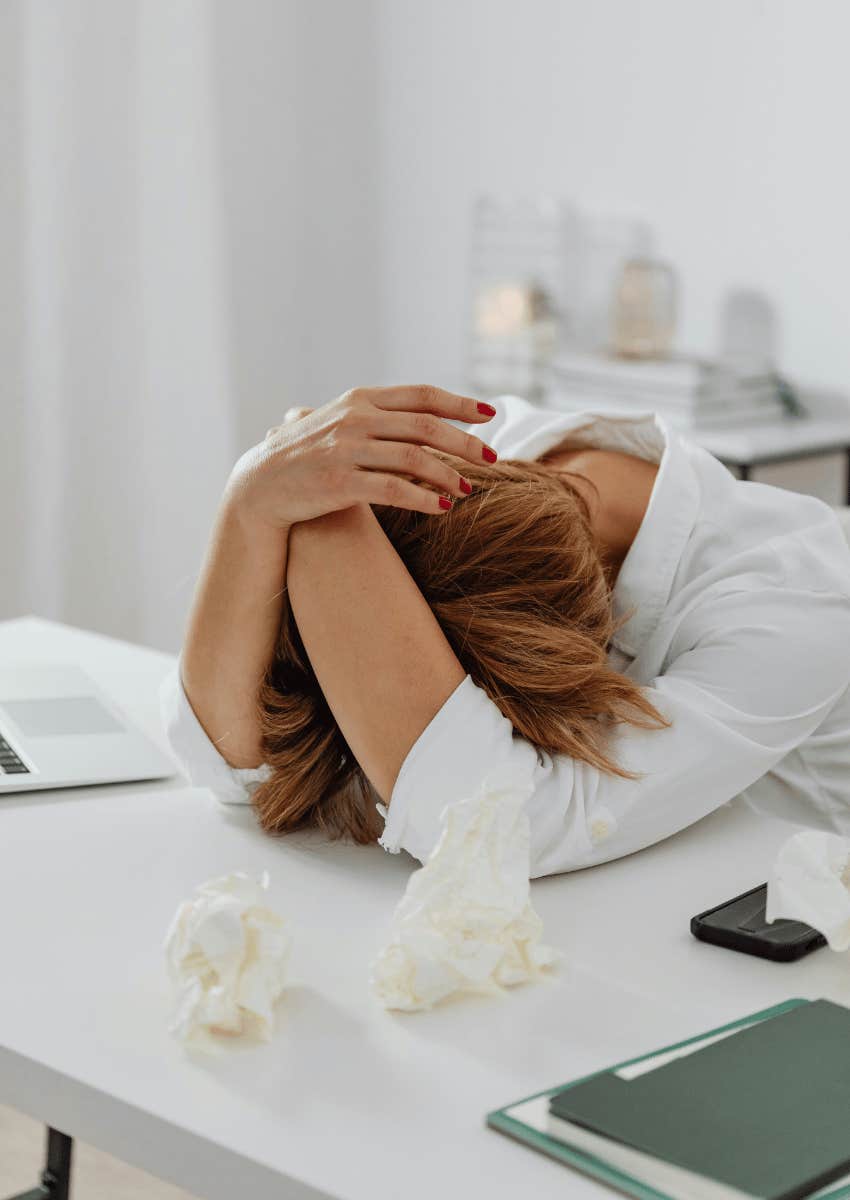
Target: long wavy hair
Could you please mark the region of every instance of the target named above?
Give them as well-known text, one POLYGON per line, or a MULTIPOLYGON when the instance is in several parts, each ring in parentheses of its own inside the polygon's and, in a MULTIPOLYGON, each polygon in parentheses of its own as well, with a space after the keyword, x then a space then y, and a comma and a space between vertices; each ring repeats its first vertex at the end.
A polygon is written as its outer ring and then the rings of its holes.
MULTIPOLYGON (((373 506, 381 526, 429 604, 463 668, 501 710, 518 734, 549 755, 568 755, 614 776, 638 778, 612 760, 607 747, 611 727, 620 721, 652 730, 670 725, 651 702, 645 689, 612 668, 606 656, 611 637, 631 613, 614 622, 608 574, 592 531, 587 501, 567 471, 556 471, 538 462, 507 460, 476 466, 441 452, 438 456, 471 480, 474 491, 444 515, 431 515, 385 506, 373 506)), ((273 772, 253 793, 252 802, 261 827, 272 835, 310 827, 363 844, 377 840, 384 824, 375 809, 372 789, 337 725, 313 671, 285 594, 278 646, 258 693, 264 760, 273 772)))

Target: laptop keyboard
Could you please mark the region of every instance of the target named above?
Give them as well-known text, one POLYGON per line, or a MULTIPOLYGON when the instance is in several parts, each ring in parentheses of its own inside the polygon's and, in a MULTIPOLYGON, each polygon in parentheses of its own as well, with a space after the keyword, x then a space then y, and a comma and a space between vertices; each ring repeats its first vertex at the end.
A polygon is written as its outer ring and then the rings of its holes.
POLYGON ((30 773, 28 768, 17 755, 6 740, 0 734, 0 773, 11 774, 19 774, 30 773))

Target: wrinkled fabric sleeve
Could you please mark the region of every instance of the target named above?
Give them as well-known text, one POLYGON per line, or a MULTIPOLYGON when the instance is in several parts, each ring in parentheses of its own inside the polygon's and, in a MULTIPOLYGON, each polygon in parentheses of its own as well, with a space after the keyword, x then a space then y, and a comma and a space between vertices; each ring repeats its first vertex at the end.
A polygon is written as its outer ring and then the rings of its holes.
POLYGON ((271 776, 271 768, 266 764, 253 768, 235 768, 228 763, 216 748, 201 725, 185 693, 178 662, 162 682, 159 695, 162 720, 171 747, 184 773, 193 785, 208 787, 221 802, 228 804, 249 804, 254 789, 271 776))
POLYGON ((850 684, 850 599, 844 594, 774 588, 726 593, 701 604, 682 622, 673 643, 668 669, 646 685, 650 699, 673 724, 657 731, 619 723, 612 731, 609 749, 618 765, 641 774, 637 779, 622 779, 573 758, 540 752, 517 734, 492 700, 467 675, 418 738, 407 755, 394 785, 381 844, 391 852, 403 849, 424 863, 440 835, 440 813, 445 805, 473 794, 490 770, 506 762, 531 773, 533 790, 528 806, 531 835, 531 878, 572 870, 627 855, 670 836, 738 796, 816 729, 850 684))

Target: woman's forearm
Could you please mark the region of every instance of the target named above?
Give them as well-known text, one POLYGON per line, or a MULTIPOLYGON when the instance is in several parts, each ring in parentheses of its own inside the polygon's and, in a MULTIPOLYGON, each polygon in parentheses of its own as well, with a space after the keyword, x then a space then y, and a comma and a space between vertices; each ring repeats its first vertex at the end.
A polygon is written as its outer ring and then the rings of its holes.
POLYGON ((357 761, 382 799, 388 802, 402 763, 415 741, 466 675, 428 604, 367 504, 292 526, 287 573, 289 601, 307 653, 330 708, 357 761))
MULTIPOLYGON (((455 468, 425 450, 439 450, 473 462, 494 461, 496 453, 471 433, 457 429, 448 422, 483 423, 496 413, 491 406, 423 385, 396 388, 354 388, 317 410, 290 410, 282 425, 271 428, 262 442, 244 452, 231 473, 196 590, 182 655, 182 677, 187 696, 202 726, 228 762, 235 766, 255 766, 262 762, 256 691, 274 651, 279 629, 291 531, 328 518, 333 529, 336 514, 343 523, 361 507, 374 524, 368 546, 373 553, 377 524, 368 504, 380 502, 439 516, 471 487, 455 468)), ((421 595, 415 630, 429 629, 431 639, 442 639, 440 662, 445 663, 448 646, 421 595)), ((371 737, 359 738, 359 722, 355 720, 351 745, 363 743, 364 761, 374 762, 371 737)), ((345 550, 335 576, 344 585, 351 551, 345 550)), ((339 691, 344 733, 351 716, 345 691, 339 691)), ((344 594, 318 602, 320 614, 346 598, 344 594)), ((336 672, 330 669, 330 692, 337 693, 336 672)), ((309 625, 306 599, 299 615, 309 625)), ((378 640, 384 633, 373 622, 370 626, 378 640)), ((428 706, 429 691, 413 716, 428 706)), ((319 527, 305 535, 305 543, 321 532, 319 527)), ((320 647, 307 647, 312 659, 313 649, 324 662, 320 647)), ((340 628, 351 624, 343 612, 340 628)))
POLYGON ((241 505, 239 498, 228 489, 219 509, 195 593, 182 653, 182 683, 200 724, 229 764, 239 767, 253 767, 262 762, 256 704, 257 688, 273 655, 281 619, 283 589, 286 584, 288 529, 271 527, 252 518, 241 505))

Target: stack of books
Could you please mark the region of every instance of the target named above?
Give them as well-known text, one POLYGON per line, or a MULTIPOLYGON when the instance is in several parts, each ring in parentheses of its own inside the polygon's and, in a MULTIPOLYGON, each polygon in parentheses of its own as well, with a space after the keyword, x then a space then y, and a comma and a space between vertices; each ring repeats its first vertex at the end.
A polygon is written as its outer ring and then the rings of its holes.
POLYGON ((787 389, 776 375, 768 372, 747 374, 727 365, 696 358, 682 357, 653 361, 626 360, 580 352, 561 350, 553 358, 550 365, 549 391, 561 402, 576 410, 615 412, 655 411, 676 428, 687 430, 714 429, 732 424, 743 425, 776 420, 788 413, 787 389))

